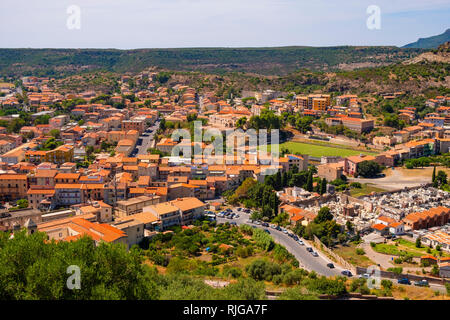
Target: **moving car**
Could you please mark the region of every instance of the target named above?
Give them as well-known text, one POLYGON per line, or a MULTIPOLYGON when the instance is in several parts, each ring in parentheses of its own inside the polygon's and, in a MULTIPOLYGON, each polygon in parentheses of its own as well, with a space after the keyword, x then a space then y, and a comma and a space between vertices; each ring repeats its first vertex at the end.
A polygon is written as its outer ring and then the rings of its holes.
POLYGON ((341 273, 341 274, 346 276, 351 277, 353 276, 351 272, 348 270, 343 270, 341 273))
POLYGON ((401 278, 400 280, 399 278, 397 282, 400 284, 410 285, 411 283, 409 279, 407 278, 401 278))
POLYGON ((358 278, 369 279, 370 277, 371 276, 367 273, 365 273, 360 275, 359 274, 358 278))
POLYGON ((327 266, 328 268, 333 269, 334 268, 334 264, 332 263, 328 263, 327 266))
POLYGON ((429 285, 428 281, 424 279, 423 279, 419 281, 417 281, 413 284, 416 286, 419 286, 428 287, 429 285))

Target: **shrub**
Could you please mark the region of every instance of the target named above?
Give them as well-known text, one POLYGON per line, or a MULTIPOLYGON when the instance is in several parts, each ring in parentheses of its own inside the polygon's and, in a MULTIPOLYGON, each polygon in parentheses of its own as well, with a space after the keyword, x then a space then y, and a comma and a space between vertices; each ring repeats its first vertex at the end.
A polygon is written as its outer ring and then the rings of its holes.
POLYGON ((390 267, 392 268, 388 268, 387 271, 392 272, 398 275, 402 274, 403 270, 403 268, 401 267, 390 267))
POLYGON ((356 248, 356 254, 359 255, 364 255, 365 253, 365 251, 361 248, 356 248))

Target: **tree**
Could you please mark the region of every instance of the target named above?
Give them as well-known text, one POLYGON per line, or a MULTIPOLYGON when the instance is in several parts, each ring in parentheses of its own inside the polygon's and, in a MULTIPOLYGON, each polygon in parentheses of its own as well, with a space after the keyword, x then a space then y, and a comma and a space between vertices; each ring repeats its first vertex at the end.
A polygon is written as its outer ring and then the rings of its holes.
POLYGON ((440 170, 439 170, 436 177, 435 181, 437 181, 440 186, 448 184, 447 183, 447 175, 444 171, 440 170))
POLYGON ((160 84, 164 84, 165 83, 170 79, 171 75, 169 72, 160 72, 155 76, 155 80, 159 82, 160 84))
POLYGON ((326 178, 323 178, 323 179, 320 186, 320 192, 318 192, 322 195, 326 193, 327 187, 327 182, 326 178))
POLYGON ((59 139, 60 137, 60 130, 56 129, 54 129, 50 131, 49 134, 55 138, 55 139, 59 139))
POLYGON ((243 118, 238 119, 235 126, 237 127, 235 128, 243 128, 247 121, 247 118, 245 117, 241 117, 243 118))
POLYGON ((28 200, 26 199, 21 199, 17 201, 17 204, 18 208, 23 209, 28 207, 29 205, 28 200))
POLYGON ((359 163, 359 164, 357 168, 357 175, 366 178, 371 178, 376 177, 380 172, 381 174, 382 169, 380 165, 374 161, 370 161, 366 160, 359 163))
POLYGON ((313 190, 313 174, 311 170, 310 170, 308 174, 308 176, 306 186, 306 190, 310 192, 314 191, 313 190))
POLYGON ((420 237, 417 237, 415 244, 415 245, 417 248, 421 248, 422 246, 421 245, 421 241, 420 237))
POLYGON ((320 223, 333 220, 333 216, 331 212, 329 207, 325 206, 319 210, 319 211, 317 216, 314 221, 316 223, 320 223))
POLYGON ((433 167, 432 178, 432 182, 434 183, 436 179, 436 166, 433 167))

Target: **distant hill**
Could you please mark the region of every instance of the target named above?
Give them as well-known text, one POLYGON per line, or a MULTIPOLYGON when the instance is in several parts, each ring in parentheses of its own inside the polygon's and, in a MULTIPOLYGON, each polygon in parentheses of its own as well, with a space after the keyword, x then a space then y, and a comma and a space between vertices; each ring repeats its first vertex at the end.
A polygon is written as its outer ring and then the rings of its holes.
POLYGON ((363 46, 357 47, 342 46, 338 47, 281 47, 259 48, 191 48, 169 49, 150 49, 128 50, 102 49, 0 49, 0 76, 8 76, 33 75, 40 76, 61 77, 85 71, 93 71, 97 70, 122 73, 127 72, 139 72, 151 66, 178 71, 199 71, 218 74, 230 72, 247 72, 268 75, 284 75, 300 69, 307 69, 318 71, 350 70, 360 68, 382 66, 410 59, 425 51, 421 49, 407 49, 383 46, 377 47, 363 46))
POLYGON ((403 46, 403 48, 414 48, 429 49, 433 49, 438 48, 438 46, 448 41, 450 41, 450 29, 447 29, 445 32, 439 35, 433 36, 426 38, 419 38, 419 40, 415 42, 403 46))

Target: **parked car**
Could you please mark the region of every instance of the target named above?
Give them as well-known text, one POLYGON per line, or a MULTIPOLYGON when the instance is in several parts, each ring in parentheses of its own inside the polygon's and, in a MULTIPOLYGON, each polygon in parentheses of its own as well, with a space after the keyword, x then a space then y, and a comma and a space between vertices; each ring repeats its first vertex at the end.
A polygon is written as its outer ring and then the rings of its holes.
POLYGON ((230 222, 231 225, 235 225, 236 227, 237 223, 235 222, 230 222))
POLYGON ((264 229, 264 232, 268 233, 269 235, 270 233, 270 231, 268 229, 264 229))
POLYGON ((357 277, 359 278, 368 279, 370 278, 370 275, 367 273, 363 273, 365 274, 361 274, 357 277))
POLYGON ((427 280, 423 279, 419 281, 417 281, 413 284, 416 286, 430 287, 429 286, 429 284, 427 280))
POLYGON ((327 266, 328 268, 333 269, 334 268, 334 264, 332 263, 328 263, 327 266))
POLYGON ((265 227, 268 227, 270 225, 266 222, 263 222, 261 225, 265 227))
POLYGON ((279 231, 281 231, 281 227, 279 226, 278 225, 275 229, 279 231))
POLYGON ((293 238, 295 241, 298 241, 299 239, 297 235, 294 235, 293 238))
POLYGON ((409 279, 407 278, 401 278, 400 280, 399 278, 397 282, 400 284, 410 285, 411 283, 409 279))
POLYGON ((297 239, 298 244, 303 245, 304 245, 304 242, 303 241, 299 239, 298 241, 297 239))
POLYGON ((238 209, 237 207, 237 211, 241 211, 243 209, 239 207, 238 209))
POLYGON ((312 253, 311 251, 312 256, 317 257, 318 257, 318 256, 317 252, 313 251, 312 253))
POLYGON ((351 272, 348 270, 343 270, 341 273, 341 274, 346 276, 351 277, 353 276, 351 272))
POLYGON ((260 225, 261 223, 261 222, 257 220, 254 222, 256 225, 260 225))
POLYGON ((311 247, 307 247, 306 250, 309 252, 313 252, 313 249, 311 247))

